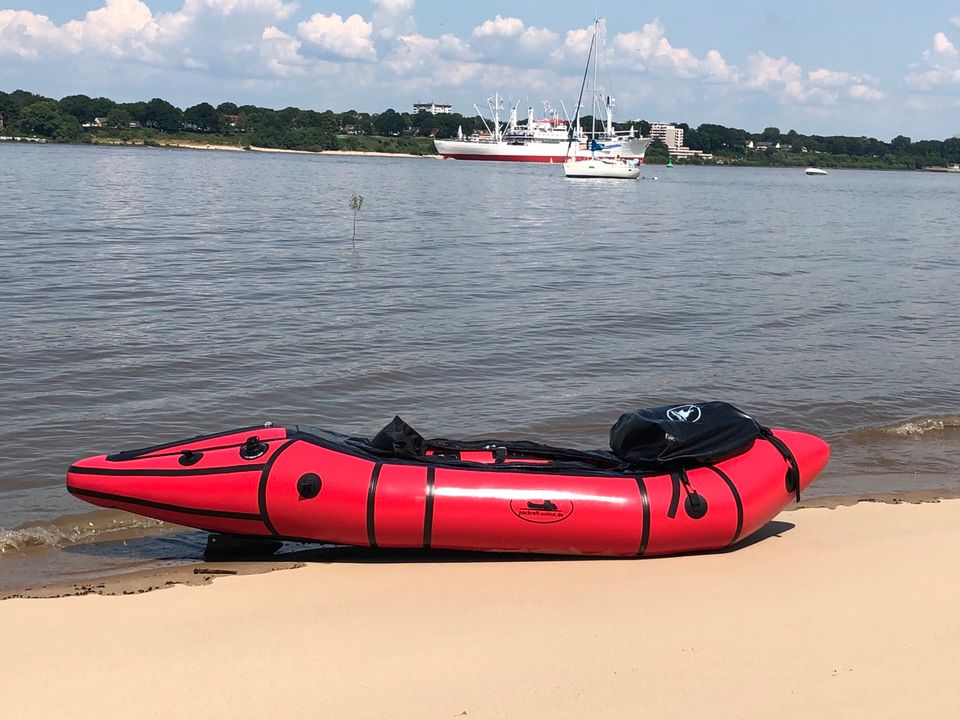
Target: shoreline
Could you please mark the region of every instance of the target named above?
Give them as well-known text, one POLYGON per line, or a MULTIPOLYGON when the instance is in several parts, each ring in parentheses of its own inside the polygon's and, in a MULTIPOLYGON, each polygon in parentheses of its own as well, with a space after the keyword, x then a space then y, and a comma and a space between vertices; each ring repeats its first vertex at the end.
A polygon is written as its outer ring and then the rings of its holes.
MULTIPOLYGON (((419 556, 425 562, 447 561, 458 558, 465 562, 492 561, 514 562, 525 559, 554 560, 577 560, 579 556, 505 555, 451 551, 437 551, 425 554, 418 550, 372 551, 364 547, 327 547, 303 545, 301 549, 291 550, 259 560, 206 560, 165 567, 106 575, 97 575, 74 581, 57 581, 45 584, 0 589, 0 603, 12 599, 49 599, 88 595, 112 596, 138 594, 182 585, 191 586, 208 585, 218 578, 242 575, 265 574, 280 570, 301 568, 311 563, 333 563, 339 560, 377 562, 390 562, 392 558, 403 557, 415 562, 419 556)), ((904 492, 827 496, 808 499, 787 508, 780 515, 815 509, 833 510, 865 504, 896 505, 918 505, 960 500, 960 494, 934 490, 917 490, 904 492)), ((738 545, 750 544, 750 539, 744 538, 738 545)), ((718 552, 724 553, 737 551, 729 548, 718 552)), ((596 558, 599 563, 605 558, 596 558)))
POLYGON ((292 572, 232 577, 202 589, 183 586, 125 597, 69 597, 47 602, 14 599, 0 604, 0 633, 16 651, 6 670, 5 708, 11 717, 32 715, 98 719, 124 706, 145 717, 202 717, 212 720, 278 713, 297 720, 324 715, 365 718, 624 718, 642 712, 653 717, 775 717, 790 720, 817 717, 951 717, 960 701, 960 576, 950 571, 960 550, 960 499, 936 503, 906 504, 862 503, 834 508, 807 508, 778 516, 764 534, 732 551, 649 559, 506 558, 349 558, 309 562, 292 572))
MULTIPOLYGON (((251 152, 281 154, 298 154, 320 156, 369 157, 393 157, 442 160, 443 156, 436 154, 418 154, 397 152, 346 150, 330 150, 314 151, 252 146, 243 147, 187 141, 177 141, 155 140, 148 143, 142 140, 126 141, 99 138, 88 143, 56 143, 45 138, 24 138, 6 139, 0 141, 21 144, 114 146, 119 147, 145 147, 234 152, 251 152)), ((956 174, 960 172, 949 168, 932 167, 912 168, 861 166, 827 166, 830 171, 856 170, 886 172, 939 173, 956 174)), ((802 170, 808 165, 757 165, 732 162, 696 163, 681 163, 673 164, 671 169, 687 167, 715 167, 802 170)), ((664 163, 645 163, 642 167, 667 169, 664 163)))
POLYGON ((150 143, 139 141, 128 142, 98 139, 88 144, 96 146, 123 147, 152 147, 212 151, 272 153, 277 154, 330 155, 351 156, 418 158, 437 159, 443 159, 438 155, 418 155, 410 153, 399 153, 376 151, 335 150, 313 151, 263 147, 250 145, 246 147, 187 141, 179 141, 157 140, 150 143))

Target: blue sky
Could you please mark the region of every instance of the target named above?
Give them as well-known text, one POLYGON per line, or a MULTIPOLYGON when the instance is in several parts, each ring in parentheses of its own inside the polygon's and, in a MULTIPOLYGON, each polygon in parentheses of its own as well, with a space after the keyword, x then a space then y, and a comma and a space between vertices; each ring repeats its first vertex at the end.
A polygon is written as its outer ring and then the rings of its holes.
MULTIPOLYGON (((76 93, 104 95, 123 102, 160 96, 184 107, 203 101, 342 110, 407 110, 417 101, 448 102, 465 115, 495 92, 540 108, 543 101, 571 106, 578 90, 592 18, 587 5, 569 0, 467 3, 427 0, 0 0, 0 90, 26 89, 55 97, 76 93)), ((617 99, 617 119, 726 124, 757 132, 770 125, 806 133, 868 135, 888 140, 901 133, 916 139, 941 139, 960 133, 960 1, 930 0, 912 4, 814 0, 782 6, 756 1, 721 3, 698 0, 669 4, 631 1, 597 5, 605 29, 602 86, 617 99)))

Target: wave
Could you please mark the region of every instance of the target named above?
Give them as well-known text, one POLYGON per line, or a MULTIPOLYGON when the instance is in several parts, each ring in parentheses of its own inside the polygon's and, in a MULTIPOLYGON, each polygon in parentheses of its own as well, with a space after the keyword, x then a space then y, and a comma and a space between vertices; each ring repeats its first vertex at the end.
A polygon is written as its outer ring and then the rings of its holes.
POLYGON ((67 515, 48 521, 38 521, 27 523, 12 529, 0 528, 0 555, 17 553, 37 548, 60 548, 97 540, 131 536, 165 527, 164 522, 117 511, 104 510, 87 513, 67 515))
POLYGON ((943 436, 960 430, 960 415, 944 415, 940 416, 921 416, 897 422, 861 428, 840 435, 836 440, 857 441, 880 440, 886 438, 918 438, 941 439, 943 436))

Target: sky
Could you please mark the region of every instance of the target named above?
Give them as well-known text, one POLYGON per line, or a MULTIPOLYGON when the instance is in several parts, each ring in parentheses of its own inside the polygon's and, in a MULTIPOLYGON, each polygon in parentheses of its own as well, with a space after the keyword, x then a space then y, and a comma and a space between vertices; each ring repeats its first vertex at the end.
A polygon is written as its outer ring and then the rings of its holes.
POLYGON ((641 118, 653 122, 715 123, 757 132, 771 126, 811 134, 942 139, 960 134, 960 0, 924 0, 906 5, 875 0, 814 0, 785 4, 746 0, 723 3, 705 0, 665 3, 612 0, 592 6, 568 0, 463 3, 451 0, 0 0, 0 90, 22 89, 57 98, 78 93, 126 102, 161 97, 183 108, 201 102, 379 112, 387 108, 411 112, 413 102, 449 103, 462 114, 475 114, 474 103, 487 113, 486 99, 497 92, 524 110, 530 104, 541 114, 544 106, 574 108, 596 11, 604 28, 599 85, 615 99, 617 121, 641 118))

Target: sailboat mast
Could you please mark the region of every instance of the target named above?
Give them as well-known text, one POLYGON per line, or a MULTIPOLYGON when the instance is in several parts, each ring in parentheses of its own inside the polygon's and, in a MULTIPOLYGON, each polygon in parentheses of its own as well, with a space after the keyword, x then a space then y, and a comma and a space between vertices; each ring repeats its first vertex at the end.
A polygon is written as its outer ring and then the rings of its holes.
MULTIPOLYGON (((568 159, 570 155, 570 148, 574 139, 574 128, 576 125, 576 132, 578 136, 580 135, 579 120, 579 115, 582 104, 582 99, 588 75, 590 63, 590 59, 593 53, 593 49, 596 41, 596 21, 595 24, 595 31, 592 38, 584 73, 577 105, 575 110, 574 121, 569 125, 568 142, 566 154, 568 159)), ((576 152, 573 158, 576 159, 576 152)))
POLYGON ((595 20, 594 35, 594 79, 592 91, 592 111, 591 115, 592 119, 591 136, 591 157, 594 153, 593 148, 595 142, 596 130, 597 96, 597 84, 599 45, 598 39, 599 27, 599 19, 595 20))

